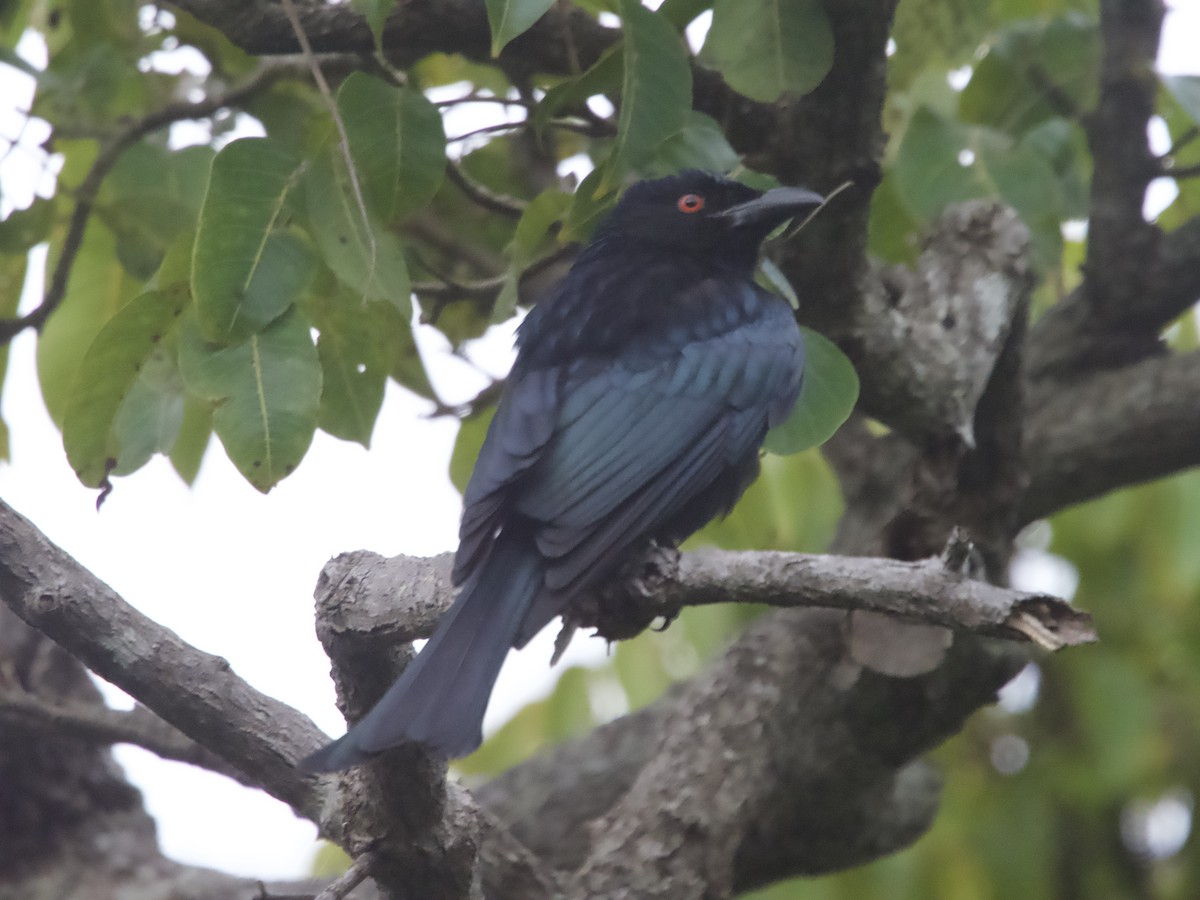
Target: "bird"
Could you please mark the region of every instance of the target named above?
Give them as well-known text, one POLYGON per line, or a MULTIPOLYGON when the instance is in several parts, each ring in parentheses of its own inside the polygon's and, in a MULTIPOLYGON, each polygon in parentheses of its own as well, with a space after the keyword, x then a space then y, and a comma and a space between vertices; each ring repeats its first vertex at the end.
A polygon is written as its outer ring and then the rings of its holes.
POLYGON ((804 344, 790 303, 753 279, 762 243, 780 225, 823 204, 821 195, 800 187, 777 187, 764 192, 720 175, 693 170, 630 185, 561 279, 539 299, 517 329, 517 353, 467 486, 452 579, 460 591, 427 643, 373 708, 342 737, 300 761, 304 772, 330 772, 358 765, 391 747, 411 743, 447 760, 465 756, 482 743, 482 719, 508 649, 523 646, 578 596, 602 584, 649 542, 673 546, 715 517, 727 513, 758 474, 760 448, 769 429, 787 417, 799 394, 804 371, 804 344))

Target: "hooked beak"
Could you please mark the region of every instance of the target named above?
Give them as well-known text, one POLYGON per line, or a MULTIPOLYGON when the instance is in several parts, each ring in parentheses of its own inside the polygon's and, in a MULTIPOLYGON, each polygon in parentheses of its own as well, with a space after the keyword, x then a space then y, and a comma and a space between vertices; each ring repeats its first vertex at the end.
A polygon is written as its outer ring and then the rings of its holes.
POLYGON ((730 222, 734 228, 753 226, 765 227, 770 230, 806 210, 821 206, 825 201, 825 197, 804 188, 788 187, 773 188, 757 198, 734 206, 721 213, 720 217, 730 222))

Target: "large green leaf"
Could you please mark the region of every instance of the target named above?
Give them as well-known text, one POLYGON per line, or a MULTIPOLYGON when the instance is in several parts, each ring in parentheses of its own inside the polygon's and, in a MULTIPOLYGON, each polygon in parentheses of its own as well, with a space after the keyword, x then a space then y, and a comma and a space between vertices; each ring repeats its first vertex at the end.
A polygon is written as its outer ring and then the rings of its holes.
POLYGON ((701 53, 701 59, 717 68, 734 91, 763 102, 773 102, 785 93, 805 94, 819 85, 832 66, 834 47, 832 31, 827 15, 818 0, 717 0, 713 7, 713 21, 701 53))
POLYGON ((321 367, 308 324, 294 308, 263 330, 237 345, 225 348, 205 341, 194 316, 185 316, 180 329, 179 365, 188 390, 214 405, 213 426, 233 463, 252 485, 264 493, 293 471, 309 447, 317 425, 322 385, 321 367))
POLYGON ((35 198, 29 207, 11 212, 0 222, 0 253, 24 255, 27 250, 48 238, 57 214, 57 198, 35 198))
POLYGON ((950 203, 986 195, 988 190, 962 155, 965 146, 964 129, 956 123, 941 116, 926 106, 913 113, 906 130, 891 172, 896 190, 911 214, 927 226, 950 203))
POLYGON ((556 115, 562 110, 582 106, 589 97, 600 94, 615 94, 620 87, 624 66, 624 54, 621 44, 615 44, 603 53, 589 69, 576 76, 550 88, 541 99, 532 116, 534 127, 540 131, 556 115))
POLYGON ((169 452, 170 461, 177 473, 186 484, 193 485, 212 435, 212 406, 189 395, 185 396, 181 423, 175 442, 169 452))
POLYGON ((442 182, 446 165, 444 128, 440 114, 422 93, 408 89, 398 89, 375 77, 356 71, 345 81, 337 94, 337 106, 345 127, 353 160, 365 202, 372 213, 384 221, 422 207, 434 196, 442 182))
POLYGON ((119 259, 132 276, 147 280, 159 266, 168 247, 177 235, 186 230, 194 228, 205 194, 213 153, 209 147, 196 146, 174 151, 144 141, 125 151, 105 181, 97 199, 95 212, 116 235, 119 259))
POLYGON ((1064 185, 1072 184, 1074 166, 1067 165, 1062 179, 1054 169, 1054 154, 1060 154, 1063 141, 1067 142, 1066 154, 1071 157, 1070 134, 1053 136, 1058 120, 1052 120, 1018 138, 993 128, 964 126, 923 106, 912 116, 891 172, 895 189, 911 216, 928 226, 948 204, 972 198, 997 197, 1014 206, 1032 233, 1039 263, 1045 268, 1055 266, 1062 250, 1061 223, 1072 210, 1064 195, 1064 185))
POLYGON ((650 177, 672 174, 683 169, 691 168, 720 173, 729 173, 740 164, 740 158, 728 142, 718 123, 707 114, 691 111, 682 129, 664 140, 655 150, 651 159, 643 168, 643 173, 650 177))
POLYGON ((310 225, 323 258, 340 280, 355 291, 361 300, 386 300, 407 314, 411 307, 409 277, 401 243, 395 235, 381 226, 376 217, 368 213, 366 219, 356 201, 344 158, 339 149, 332 145, 310 165, 305 180, 305 191, 310 225))
POLYGON ((558 239, 563 243, 576 242, 584 243, 604 216, 616 202, 617 196, 615 191, 604 188, 605 174, 608 162, 590 172, 580 183, 576 191, 558 239))
POLYGON ((294 235, 283 231, 285 198, 300 174, 301 165, 290 150, 270 139, 252 138, 230 142, 214 159, 209 184, 200 216, 193 256, 192 287, 199 324, 207 341, 233 344, 258 331, 282 314, 298 297, 311 274, 311 263, 303 243, 294 235))
POLYGON ((682 130, 687 122, 691 104, 691 72, 682 39, 668 21, 633 0, 622 0, 620 7, 624 29, 624 71, 617 134, 598 194, 606 193, 620 183, 625 174, 641 165, 663 141, 682 130))
POLYGON ((486 0, 487 12, 492 35, 492 55, 496 57, 509 42, 532 27, 553 4, 554 0, 486 0))
POLYGON ((1046 21, 1038 19, 1015 23, 1002 31, 987 53, 975 66, 970 80, 960 95, 959 113, 963 122, 985 125, 1018 135, 1051 117, 1074 116, 1093 107, 1096 99, 1100 45, 1098 29, 1093 19, 1079 13, 1046 21))
POLYGON ((182 390, 173 390, 170 382, 175 362, 162 352, 163 342, 191 301, 186 283, 165 289, 149 291, 132 300, 103 327, 81 360, 63 420, 63 442, 69 461, 83 485, 98 488, 111 472, 123 474, 141 466, 155 450, 171 447, 180 421, 163 423, 164 416, 182 416, 182 390))
MULTIPOLYGON (((52 418, 60 424, 70 398, 77 369, 87 349, 106 322, 140 291, 140 284, 130 277, 117 259, 115 238, 110 230, 94 218, 87 227, 81 248, 76 256, 64 298, 42 330, 38 340, 37 361, 39 379, 45 404, 52 418)), ((48 259, 47 272, 52 271, 58 251, 56 242, 48 259)))
POLYGON ((386 380, 406 348, 406 337, 411 343, 411 327, 395 307, 388 303, 373 301, 363 304, 342 292, 319 306, 313 320, 320 332, 317 345, 323 372, 323 382, 319 426, 333 435, 368 446, 383 399, 386 380))
POLYGON ((815 331, 802 327, 805 350, 804 378, 799 396, 790 416, 768 433, 765 446, 771 453, 792 454, 820 444, 829 439, 852 412, 859 393, 859 380, 852 364, 836 345, 815 331))

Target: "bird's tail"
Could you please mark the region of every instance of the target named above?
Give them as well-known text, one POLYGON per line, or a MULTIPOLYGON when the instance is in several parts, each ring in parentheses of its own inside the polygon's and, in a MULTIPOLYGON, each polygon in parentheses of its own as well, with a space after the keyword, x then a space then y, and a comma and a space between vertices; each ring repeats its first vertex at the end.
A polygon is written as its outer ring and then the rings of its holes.
POLYGON ((464 756, 479 746, 482 738, 482 721, 495 680, 532 601, 542 585, 543 563, 535 549, 522 538, 500 536, 480 571, 465 584, 454 604, 443 616, 428 643, 372 709, 341 738, 302 760, 298 768, 311 772, 337 771, 363 762, 381 751, 408 741, 422 744, 430 751, 451 759, 464 756))

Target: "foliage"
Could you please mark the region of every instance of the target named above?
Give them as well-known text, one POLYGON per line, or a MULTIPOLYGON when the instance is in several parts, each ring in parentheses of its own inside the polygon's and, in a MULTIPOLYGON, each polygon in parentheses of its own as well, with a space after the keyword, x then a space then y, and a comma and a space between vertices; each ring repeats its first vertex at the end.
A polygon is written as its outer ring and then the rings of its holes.
MULTIPOLYGON (((260 73, 256 61, 184 13, 162 14, 130 0, 66 0, 50 13, 39 3, 0 4, 0 60, 37 80, 31 115, 50 123, 61 167, 55 192, 0 220, 0 316, 13 316, 31 247, 49 243, 47 275, 69 254, 72 277, 38 339, 38 370, 43 396, 81 482, 99 488, 162 453, 190 481, 214 432, 249 483, 266 492, 299 465, 316 429, 369 446, 388 378, 435 402, 438 397, 413 341, 413 327, 440 329, 456 349, 533 300, 539 274, 569 242, 585 239, 627 180, 695 166, 753 179, 715 120, 691 109, 693 65, 712 66, 738 92, 765 103, 818 89, 838 51, 822 6, 810 0, 668 0, 657 13, 632 0, 577 5, 620 17, 624 39, 589 68, 566 78, 527 73, 511 82, 498 70, 434 53, 399 73, 384 67, 339 78, 331 105, 307 79, 260 73), (236 115, 216 116, 202 146, 177 146, 164 127, 134 134, 129 124, 185 103, 196 76, 162 70, 158 53, 190 46, 205 60, 208 98, 251 84, 236 115), (456 105, 481 100, 530 123, 463 138, 444 125, 456 105), (72 250, 67 234, 91 174, 114 146, 121 149, 95 193, 92 214, 72 250), (544 176, 581 153, 592 168, 574 191, 544 176), (711 8, 713 25, 696 60, 686 50, 682 28, 711 8), (49 61, 40 67, 15 50, 27 27, 44 39, 49 61), (229 139, 233 124, 262 126, 258 136, 229 139)), ((936 827, 916 848, 855 872, 767 889, 759 898, 1140 896, 1185 897, 1200 893, 1196 853, 1159 859, 1139 844, 1129 811, 1170 791, 1199 791, 1200 565, 1193 543, 1200 530, 1200 482, 1194 474, 1113 496, 1056 517, 1050 547, 1082 572, 1077 600, 1099 618, 1104 647, 1067 656, 1044 669, 1038 702, 1026 713, 981 715, 939 754, 951 779, 936 827), (1006 736, 1024 741, 1029 761, 1008 775, 996 769, 995 747, 1006 736)), ((1095 9, 1088 0, 907 0, 900 4, 885 121, 890 137, 870 212, 869 250, 886 263, 912 263, 930 223, 948 203, 975 197, 1001 198, 1015 209, 1033 233, 1042 298, 1073 286, 1082 245, 1063 241, 1063 223, 1086 216, 1091 163, 1081 122, 1095 100, 1099 43, 1095 9)), ((805 404, 772 438, 762 476, 730 516, 694 539, 726 546, 821 551, 831 540, 842 505, 835 479, 815 449, 845 418, 858 390, 853 370, 833 344, 812 333, 805 404)), ((622 644, 602 671, 565 671, 551 696, 521 712, 461 769, 487 775, 621 711, 651 702, 674 680, 689 675, 756 611, 722 607, 690 610, 669 631, 622 644)), ((1200 78, 1164 77, 1158 111, 1179 148, 1175 166, 1195 166, 1200 153, 1188 138, 1200 124, 1200 78)), ((551 4, 544 0, 487 0, 493 54, 519 38, 551 4)), ((485 396, 465 416, 450 470, 461 488, 491 413, 485 396)), ((1159 221, 1171 229, 1200 212, 1200 179, 1189 180, 1159 221)), ((356 1, 378 37, 393 3, 356 1)))

